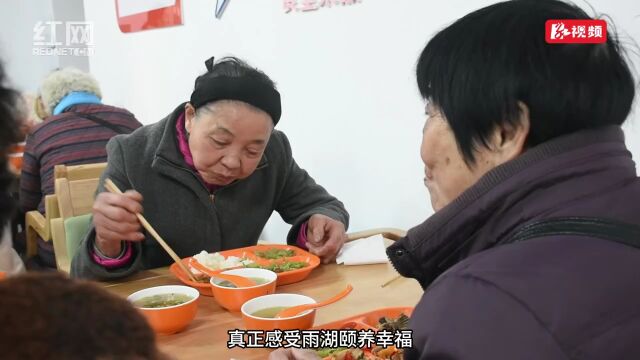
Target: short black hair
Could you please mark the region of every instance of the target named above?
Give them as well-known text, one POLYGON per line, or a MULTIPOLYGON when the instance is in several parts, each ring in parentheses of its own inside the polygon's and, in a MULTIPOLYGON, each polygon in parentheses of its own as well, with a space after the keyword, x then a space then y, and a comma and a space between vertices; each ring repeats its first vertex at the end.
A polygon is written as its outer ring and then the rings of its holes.
POLYGON ((518 102, 524 103, 530 110, 530 131, 525 145, 531 147, 556 137, 581 130, 609 125, 621 125, 629 114, 635 93, 635 82, 617 37, 608 25, 606 44, 546 44, 545 39, 545 22, 549 19, 590 19, 586 12, 572 4, 554 0, 513 0, 488 6, 466 15, 436 34, 428 43, 419 58, 416 71, 417 81, 421 95, 443 113, 453 132, 461 152, 467 164, 474 164, 474 151, 480 146, 487 146, 490 133, 497 125, 517 122, 520 114, 518 102))
POLYGON ((0 282, 0 297, 3 302, 0 308, 0 317, 3 322, 0 328, 0 344, 3 358, 28 360, 43 359, 137 359, 160 360, 168 359, 166 355, 159 351, 156 344, 156 336, 142 314, 126 300, 89 281, 71 279, 60 273, 27 273, 7 278, 0 282))
POLYGON ((7 81, 3 65, 0 61, 0 229, 4 226, 12 213, 14 205, 14 202, 8 192, 9 187, 14 178, 8 168, 8 162, 7 153, 10 146, 19 141, 20 135, 20 123, 21 119, 18 118, 17 101, 19 94, 6 84, 7 81))

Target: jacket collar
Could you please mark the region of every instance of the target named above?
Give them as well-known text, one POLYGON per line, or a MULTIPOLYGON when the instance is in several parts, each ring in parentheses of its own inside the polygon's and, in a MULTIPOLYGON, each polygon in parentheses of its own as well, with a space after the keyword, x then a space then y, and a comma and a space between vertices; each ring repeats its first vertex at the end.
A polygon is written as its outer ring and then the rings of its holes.
POLYGON ((586 173, 596 175, 600 181, 614 184, 622 179, 636 177, 635 165, 624 143, 624 134, 619 126, 610 126, 598 129, 582 131, 557 138, 530 149, 516 159, 493 169, 451 203, 417 226, 408 231, 407 236, 401 239, 387 249, 387 254, 398 271, 403 276, 416 278, 424 288, 453 265, 474 254, 492 247, 512 234, 518 227, 547 213, 562 200, 554 198, 557 184, 569 185, 575 184, 574 188, 589 188, 589 183, 585 184, 586 173))

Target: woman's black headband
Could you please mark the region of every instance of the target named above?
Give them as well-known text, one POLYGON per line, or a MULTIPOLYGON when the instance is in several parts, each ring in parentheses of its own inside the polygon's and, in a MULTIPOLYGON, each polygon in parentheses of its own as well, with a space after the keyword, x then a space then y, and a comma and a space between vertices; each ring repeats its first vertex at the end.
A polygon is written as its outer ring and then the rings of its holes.
POLYGON ((275 126, 281 118, 281 102, 279 92, 269 85, 260 81, 256 81, 254 77, 246 76, 233 77, 231 76, 211 76, 211 72, 213 68, 213 57, 205 62, 208 72, 200 77, 196 82, 196 87, 191 95, 190 102, 196 109, 210 102, 221 100, 236 100, 244 102, 254 106, 266 112, 272 119, 275 126))

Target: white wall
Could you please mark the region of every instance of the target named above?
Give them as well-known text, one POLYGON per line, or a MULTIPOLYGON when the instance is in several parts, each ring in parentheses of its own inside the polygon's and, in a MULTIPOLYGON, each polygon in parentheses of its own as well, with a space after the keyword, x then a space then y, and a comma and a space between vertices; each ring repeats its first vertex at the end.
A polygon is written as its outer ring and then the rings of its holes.
MULTIPOLYGON (((34 40, 34 28, 37 23, 41 22, 44 29, 42 34, 44 42, 51 41, 50 28, 47 22, 52 21, 84 21, 84 15, 83 0, 9 0, 0 2, 0 58, 5 64, 7 73, 14 87, 22 91, 36 93, 43 78, 54 69, 60 67, 72 66, 86 71, 90 70, 88 57, 48 55, 33 56, 34 40)), ((65 34, 64 25, 57 25, 56 34, 58 41, 65 42, 65 34)))
MULTIPOLYGON (((106 102, 130 108, 144 124, 154 123, 189 97, 195 76, 204 71, 203 61, 212 55, 219 56, 234 54, 262 69, 276 81, 283 96, 283 117, 278 127, 290 136, 296 160, 332 193, 344 201, 352 216, 351 231, 384 226, 408 228, 422 221, 431 214, 427 193, 422 184, 422 167, 418 153, 424 110, 414 82, 414 67, 419 52, 433 33, 468 12, 494 2, 479 0, 452 0, 445 2, 418 0, 364 0, 358 5, 319 10, 315 12, 284 14, 281 0, 231 0, 221 21, 214 19, 215 0, 183 0, 184 26, 127 34, 122 34, 117 27, 114 1, 85 1, 85 18, 95 24, 95 54, 90 60, 90 69, 101 82, 106 102)), ((625 30, 635 39, 640 39, 640 6, 629 0, 591 0, 592 5, 599 10, 610 14, 620 29, 625 30)), ((266 239, 283 242, 288 227, 276 216, 265 229, 266 239)), ((635 157, 640 157, 640 124, 627 132, 635 157)))

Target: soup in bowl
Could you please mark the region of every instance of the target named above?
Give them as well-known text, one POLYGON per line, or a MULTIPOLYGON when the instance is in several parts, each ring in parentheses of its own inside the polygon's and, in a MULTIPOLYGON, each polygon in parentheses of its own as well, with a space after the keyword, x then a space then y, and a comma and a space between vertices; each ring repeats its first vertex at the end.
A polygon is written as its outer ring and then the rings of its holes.
POLYGON ((255 298, 246 302, 241 308, 243 321, 247 330, 272 330, 276 329, 285 330, 289 330, 298 329, 303 330, 311 328, 314 322, 316 313, 315 309, 302 312, 295 316, 286 318, 276 318, 275 315, 283 309, 299 305, 312 304, 317 302, 313 299, 304 295, 294 294, 272 294, 255 298))
POLYGON ((199 293, 196 289, 190 287, 178 285, 170 285, 168 286, 160 286, 144 289, 131 294, 127 299, 129 301, 142 312, 153 329, 160 334, 172 334, 184 330, 195 317, 198 305, 199 293))
POLYGON ((275 293, 277 274, 269 270, 254 268, 242 268, 224 271, 221 273, 226 274, 242 276, 253 280, 256 284, 255 286, 239 288, 229 282, 229 281, 214 277, 210 279, 213 295, 218 304, 229 311, 236 312, 240 311, 241 306, 248 300, 261 296, 275 293))

